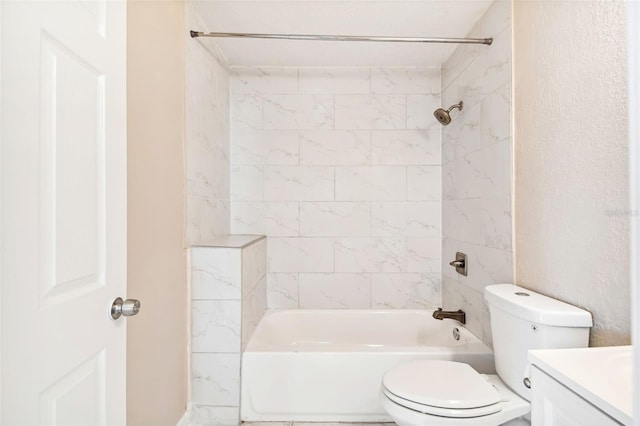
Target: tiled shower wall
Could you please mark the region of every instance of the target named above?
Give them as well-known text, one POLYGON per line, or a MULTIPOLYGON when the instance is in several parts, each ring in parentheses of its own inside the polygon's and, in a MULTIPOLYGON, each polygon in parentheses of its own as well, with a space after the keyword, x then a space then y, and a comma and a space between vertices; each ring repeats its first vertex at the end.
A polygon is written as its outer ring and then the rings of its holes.
POLYGON ((190 397, 192 425, 237 425, 239 421, 241 355, 257 323, 266 310, 266 239, 262 237, 231 236, 218 238, 212 242, 213 246, 195 246, 190 249, 191 293, 191 386, 190 397))
POLYGON ((268 307, 273 308, 431 308, 440 304, 441 194, 441 128, 431 114, 440 104, 440 70, 435 68, 258 68, 231 68, 231 232, 237 234, 263 234, 269 237, 268 270, 268 307))
MULTIPOLYGON (((185 33, 186 41, 185 125, 186 167, 186 240, 187 246, 207 241, 216 236, 229 234, 229 205, 230 201, 229 190, 229 71, 225 60, 212 39, 193 39, 185 33)), ((206 28, 191 2, 185 2, 186 28, 206 28)))
POLYGON ((443 258, 443 303, 447 309, 464 309, 467 314, 467 328, 487 343, 491 343, 489 316, 483 296, 483 288, 488 284, 513 282, 512 218, 511 199, 512 178, 511 99, 511 17, 510 2, 498 0, 494 3, 467 37, 494 37, 492 46, 474 45, 460 45, 442 68, 442 97, 445 107, 463 100, 464 106, 463 112, 453 111, 451 124, 443 128, 443 258), (447 263, 455 258, 456 250, 468 254, 468 277, 460 275, 447 263))

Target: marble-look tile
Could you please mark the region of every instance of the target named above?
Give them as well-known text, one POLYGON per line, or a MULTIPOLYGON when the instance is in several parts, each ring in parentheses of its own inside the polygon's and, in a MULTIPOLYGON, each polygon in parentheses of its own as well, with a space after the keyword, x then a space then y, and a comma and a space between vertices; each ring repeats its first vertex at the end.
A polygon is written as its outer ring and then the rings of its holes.
POLYGON ((442 71, 442 92, 446 91, 455 80, 469 65, 471 63, 486 50, 486 46, 470 44, 460 44, 449 58, 442 66, 441 73, 442 71))
POLYGON ((482 197, 481 202, 480 213, 482 225, 484 241, 483 242, 485 246, 505 250, 512 250, 512 218, 511 213, 512 207, 511 194, 504 194, 502 195, 482 197))
POLYGON ((370 308, 370 278, 369 274, 313 274, 301 273, 299 277, 300 299, 300 308, 307 309, 344 308, 349 309, 366 308, 370 308))
POLYGON ((443 130, 443 161, 448 162, 478 150, 487 145, 481 134, 481 115, 482 109, 478 106, 472 108, 468 108, 447 126, 443 130))
POLYGON ((480 46, 460 45, 442 67, 442 104, 446 106, 464 100, 464 111, 454 111, 453 123, 443 128, 442 139, 443 167, 442 171, 443 207, 442 275, 443 279, 443 301, 446 309, 464 309, 467 313, 467 327, 486 343, 491 344, 489 316, 482 294, 485 285, 513 281, 513 254, 511 250, 511 195, 512 189, 511 148, 511 60, 510 1, 495 1, 470 32, 469 37, 483 37, 490 33, 495 39, 490 49, 480 46), (467 278, 458 274, 447 263, 454 258, 456 251, 466 253, 469 266, 467 278))
POLYGON ((228 199, 218 199, 207 197, 200 197, 200 241, 205 241, 213 238, 218 235, 224 234, 228 234, 230 229, 230 203, 228 199))
POLYGON ((460 276, 460 282, 467 287, 475 289, 477 291, 482 292, 485 286, 491 284, 510 283, 514 283, 513 268, 513 252, 462 242, 458 242, 459 250, 467 254, 468 270, 468 276, 460 276))
POLYGON ((247 93, 278 94, 293 94, 297 93, 298 85, 298 72, 297 68, 259 67, 233 67, 231 70, 231 76, 230 80, 232 93, 242 94, 247 93))
POLYGON ((238 426, 240 423, 240 410, 238 406, 231 407, 229 406, 214 406, 196 405, 191 408, 189 426, 238 426))
POLYGON ((459 181, 458 177, 459 163, 463 160, 455 160, 442 165, 442 200, 451 200, 458 199, 458 191, 459 181))
POLYGON ((269 273, 267 276, 267 305, 269 309, 297 309, 299 306, 298 302, 299 296, 299 288, 298 273, 269 273))
POLYGON ((406 96, 402 95, 336 95, 335 100, 335 129, 401 129, 406 127, 406 96))
POLYGON ((335 268, 336 272, 402 272, 406 271, 406 249, 403 241, 399 239, 385 238, 341 238, 335 240, 335 268))
POLYGON ((442 157, 442 163, 443 165, 455 160, 457 157, 456 150, 457 146, 453 142, 452 136, 458 129, 459 122, 454 123, 456 124, 451 124, 442 130, 442 145, 441 149, 442 157))
POLYGON ((441 152, 440 131, 412 130, 374 130, 371 136, 371 160, 373 165, 440 165, 441 161, 441 152))
POLYGON ((298 212, 298 203, 274 202, 242 202, 231 203, 231 232, 234 234, 244 234, 267 235, 271 237, 296 237, 299 235, 298 212))
POLYGON ((447 237, 460 241, 464 241, 476 244, 484 244, 483 223, 481 213, 481 200, 477 198, 457 200, 444 200, 442 207, 443 221, 447 231, 447 237))
POLYGON ((264 194, 263 184, 264 178, 263 166, 234 166, 231 170, 231 199, 235 201, 258 201, 263 200, 264 194))
POLYGON ((364 130, 360 131, 356 130, 349 131, 322 130, 318 131, 300 131, 300 165, 369 165, 371 160, 371 155, 370 132, 364 130))
POLYGON ((442 189, 441 178, 442 170, 440 166, 409 166, 407 169, 407 200, 418 201, 441 200, 442 196, 442 189))
POLYGON ((441 285, 439 274, 427 273, 399 273, 395 274, 371 274, 371 290, 372 308, 425 309, 436 308, 441 305, 441 295, 440 291, 441 285))
POLYGON ((332 240, 321 238, 271 238, 269 241, 268 258, 268 272, 333 272, 334 268, 334 253, 332 240))
POLYGON ((482 293, 459 284, 445 277, 443 283, 443 310, 455 310, 462 309, 466 315, 466 322, 465 327, 473 334, 480 339, 484 341, 484 328, 483 323, 488 320, 485 316, 484 299, 482 293))
POLYGON ((186 227, 185 232, 188 245, 193 245, 212 238, 221 234, 228 234, 230 229, 229 216, 229 201, 196 195, 186 195, 186 227))
POLYGON ((344 166, 337 166, 335 173, 335 192, 336 200, 345 201, 401 201, 406 200, 406 168, 400 166, 354 167, 344 166))
POLYGON ((242 350, 244 351, 260 320, 263 316, 267 308, 266 276, 263 276, 261 280, 243 300, 242 305, 242 350))
POLYGON ((263 125, 265 129, 329 129, 334 127, 334 100, 333 96, 325 95, 265 95, 263 102, 263 125))
POLYGON ((432 237, 430 238, 407 238, 406 243, 406 272, 424 272, 441 273, 441 242, 440 238, 432 237))
POLYGON ((216 145, 211 141, 199 141, 193 140, 188 142, 185 153, 186 159, 186 170, 187 189, 189 194, 194 195, 225 198, 229 191, 229 158, 228 137, 224 146, 216 145), (219 174, 214 173, 215 169, 219 174))
POLYGON ((470 154, 462 158, 458 165, 458 197, 463 198, 468 198, 491 195, 496 195, 510 193, 512 184, 511 175, 511 144, 509 139, 492 145, 470 154))
POLYGON ((491 48, 486 50, 483 54, 477 57, 442 94, 442 102, 446 105, 457 103, 460 99, 464 100, 465 108, 472 108, 479 103, 487 96, 511 80, 511 31, 504 31, 495 38, 491 48))
POLYGON ((231 129, 261 129, 263 122, 263 101, 262 96, 253 94, 232 94, 230 102, 231 112, 230 111, 231 125, 231 129))
POLYGON ((407 94, 412 93, 439 94, 440 90, 440 69, 437 67, 375 67, 371 69, 371 93, 388 94, 407 94))
POLYGON ((235 165, 297 165, 299 162, 299 151, 298 132, 294 130, 239 130, 234 131, 233 140, 231 147, 231 162, 235 165))
POLYGON ((267 266, 267 239, 265 238, 254 243, 242 249, 242 292, 243 296, 252 291, 261 279, 265 277, 267 266))
MULTIPOLYGON (((186 233, 187 245, 195 244, 215 234, 224 234, 229 232, 228 210, 229 190, 229 112, 230 108, 229 95, 229 75, 228 68, 217 49, 211 47, 211 43, 188 43, 184 59, 186 64, 185 73, 185 154, 186 204, 185 217, 187 226, 186 233)), ((184 16, 197 27, 201 27, 199 17, 193 8, 188 8, 184 16)))
POLYGON ((267 201, 332 201, 334 198, 334 168, 321 166, 265 166, 264 171, 264 199, 267 201))
POLYGON ((228 299, 239 300, 241 296, 240 277, 241 270, 240 251, 232 249, 201 247, 194 247, 189 250, 189 255, 191 267, 190 276, 191 294, 192 300, 213 299, 228 299))
POLYGON ((511 136, 511 125, 510 121, 511 113, 511 81, 502 86, 482 100, 480 107, 480 131, 482 141, 486 145, 506 139, 511 136))
POLYGON ((185 196, 185 242, 188 247, 201 241, 200 234, 201 218, 199 214, 200 203, 201 201, 199 196, 191 196, 187 194, 185 196))
POLYGON ((421 237, 439 237, 441 234, 441 203, 438 201, 429 201, 425 202, 377 202, 371 203, 371 229, 373 237, 400 237, 404 236, 421 237))
POLYGON ((355 67, 315 68, 301 68, 299 71, 299 92, 307 94, 365 94, 369 93, 370 87, 370 69, 365 67, 355 67))
MULTIPOLYGON (((477 37, 481 38, 486 37, 488 33, 494 38, 510 28, 511 8, 511 2, 506 0, 498 0, 493 3, 481 18, 470 31, 467 37, 477 37)), ((487 46, 466 44, 460 44, 449 58, 442 66, 442 87, 444 91, 461 73, 471 63, 475 61, 479 55, 486 54, 487 46)))
POLYGON ((238 300, 197 300, 191 302, 192 318, 192 330, 191 334, 192 348, 192 352, 240 352, 241 322, 241 302, 238 300))
POLYGON ((406 126, 407 129, 422 129, 438 131, 442 127, 433 115, 433 114, 436 109, 441 107, 448 108, 450 105, 443 105, 441 102, 440 95, 420 94, 412 94, 407 95, 406 106, 407 121, 406 126))
MULTIPOLYGON (((454 260, 457 252, 464 252, 464 249, 459 241, 451 239, 447 235, 443 235, 442 242, 441 262, 442 268, 441 272, 443 277, 447 277, 454 281, 459 282, 461 281, 462 276, 455 271, 457 270, 448 263, 454 260)), ((446 227, 443 229, 447 230, 450 228, 446 227)))
POLYGON ((296 202, 236 202, 231 204, 231 231, 235 234, 246 234, 267 235, 270 237, 293 237, 299 235, 299 204, 296 202))
POLYGON ((304 202, 300 204, 300 236, 317 237, 345 236, 349 237, 370 236, 371 232, 371 215, 369 203, 363 202, 304 202))
POLYGON ((240 390, 240 353, 234 354, 195 353, 191 355, 191 402, 198 405, 239 406, 240 390))

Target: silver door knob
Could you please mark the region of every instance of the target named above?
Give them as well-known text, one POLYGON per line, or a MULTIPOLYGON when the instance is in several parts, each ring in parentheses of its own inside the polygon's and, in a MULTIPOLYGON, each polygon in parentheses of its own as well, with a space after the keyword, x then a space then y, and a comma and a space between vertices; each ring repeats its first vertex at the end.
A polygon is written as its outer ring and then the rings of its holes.
POLYGON ((120 318, 120 316, 132 316, 138 314, 140 310, 141 305, 139 300, 133 299, 128 299, 124 301, 122 298, 118 297, 112 303, 110 311, 111 319, 116 320, 120 318))

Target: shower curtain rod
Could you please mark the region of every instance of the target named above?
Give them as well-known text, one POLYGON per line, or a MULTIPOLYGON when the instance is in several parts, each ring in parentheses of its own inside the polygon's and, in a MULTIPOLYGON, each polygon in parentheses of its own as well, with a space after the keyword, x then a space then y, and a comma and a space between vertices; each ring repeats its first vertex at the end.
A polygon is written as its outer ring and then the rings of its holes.
POLYGON ((190 31, 191 38, 202 37, 231 38, 251 38, 274 39, 299 40, 343 41, 364 42, 393 42, 416 43, 449 43, 472 44, 480 44, 491 45, 494 38, 440 38, 418 37, 401 37, 379 36, 361 36, 339 35, 284 34, 239 33, 217 32, 206 32, 190 31))

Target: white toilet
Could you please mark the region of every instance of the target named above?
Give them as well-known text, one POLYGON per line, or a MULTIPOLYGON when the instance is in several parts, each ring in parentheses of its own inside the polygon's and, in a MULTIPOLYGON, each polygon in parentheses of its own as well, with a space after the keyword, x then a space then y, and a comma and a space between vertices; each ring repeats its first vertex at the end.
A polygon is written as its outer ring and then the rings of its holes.
POLYGON ((527 351, 531 349, 587 347, 592 319, 590 313, 579 308, 510 284, 500 284, 485 287, 485 298, 490 310, 495 362, 497 375, 482 375, 466 364, 450 361, 428 360, 416 361, 396 366, 387 372, 382 380, 381 397, 382 405, 391 418, 400 426, 435 425, 502 425, 529 413, 531 393, 525 370, 527 366, 527 351))

